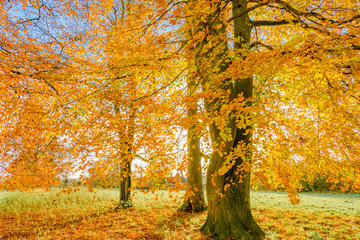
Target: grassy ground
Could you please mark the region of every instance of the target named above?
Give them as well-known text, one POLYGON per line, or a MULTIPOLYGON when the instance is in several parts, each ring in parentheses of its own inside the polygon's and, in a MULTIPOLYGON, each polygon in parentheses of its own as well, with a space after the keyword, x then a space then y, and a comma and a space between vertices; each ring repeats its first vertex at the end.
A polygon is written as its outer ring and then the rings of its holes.
MULTIPOLYGON (((98 190, 92 193, 84 189, 74 193, 57 196, 58 191, 30 193, 0 192, 0 239, 173 239, 207 239, 197 231, 206 218, 206 213, 195 214, 187 213, 180 213, 176 211, 181 201, 182 192, 170 195, 167 191, 159 191, 145 195, 139 192, 134 192, 134 208, 120 211, 113 211, 119 193, 115 190, 98 190)), ((301 194, 301 203, 295 206, 290 204, 285 193, 267 192, 252 192, 252 204, 254 217, 266 233, 268 239, 360 239, 360 194, 325 194, 313 193, 301 194)))

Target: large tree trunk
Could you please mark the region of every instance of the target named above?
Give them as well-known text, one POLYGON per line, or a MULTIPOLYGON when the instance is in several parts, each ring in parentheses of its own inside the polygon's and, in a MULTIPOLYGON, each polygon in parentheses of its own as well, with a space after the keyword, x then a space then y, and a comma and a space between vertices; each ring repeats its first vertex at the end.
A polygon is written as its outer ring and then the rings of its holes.
MULTIPOLYGON (((218 239, 263 239, 265 234, 254 220, 251 213, 250 200, 250 170, 249 166, 251 162, 251 125, 247 123, 245 128, 239 128, 235 125, 237 119, 233 116, 222 116, 227 118, 225 127, 213 122, 210 126, 210 132, 212 143, 215 148, 210 160, 207 175, 207 186, 206 186, 208 205, 208 213, 206 221, 200 229, 204 234, 218 239), (244 154, 229 161, 228 156, 237 149, 241 149, 244 154), (224 128, 229 134, 232 138, 224 138, 224 128)), ((247 101, 252 97, 253 87, 253 82, 251 77, 245 79, 229 79, 212 89, 220 93, 229 93, 227 98, 211 98, 205 99, 205 106, 208 113, 217 115, 219 113, 222 105, 230 102, 241 93, 247 101)), ((242 48, 250 42, 251 26, 247 14, 243 14, 242 17, 236 18, 234 22, 235 38, 241 41, 235 44, 235 48, 242 48)), ((246 0, 233 1, 233 15, 238 16, 246 11, 246 0)), ((228 66, 225 60, 227 53, 222 54, 218 53, 218 64, 221 57, 223 61, 218 67, 218 74, 226 70, 228 66)), ((223 35, 225 31, 224 23, 223 27, 209 32, 213 35, 223 35)), ((218 37, 218 45, 223 44, 221 41, 224 37, 218 37)), ((211 80, 210 76, 206 81, 204 85, 211 80)), ((221 14, 213 14, 218 17, 221 14)), ((217 25, 220 23, 215 23, 212 25, 217 25)))
MULTIPOLYGON (((245 158, 240 157, 236 158, 234 165, 223 175, 218 173, 224 164, 226 155, 220 156, 217 151, 211 156, 210 163, 207 174, 207 183, 208 214, 205 224, 201 227, 201 231, 206 235, 219 239, 226 239, 230 238, 237 239, 260 239, 264 238, 264 233, 256 223, 252 217, 250 203, 250 173, 246 166, 251 160, 251 133, 245 134, 245 129, 236 128, 235 138, 233 144, 232 149, 237 148, 239 144, 246 148, 245 158)), ((213 124, 210 128, 213 144, 222 144, 223 142, 218 140, 220 132, 217 127, 213 124)), ((244 94, 249 93, 248 87, 252 86, 252 79, 243 79, 241 84, 245 89, 239 88, 244 94)), ((230 149, 222 149, 228 151, 230 149)))

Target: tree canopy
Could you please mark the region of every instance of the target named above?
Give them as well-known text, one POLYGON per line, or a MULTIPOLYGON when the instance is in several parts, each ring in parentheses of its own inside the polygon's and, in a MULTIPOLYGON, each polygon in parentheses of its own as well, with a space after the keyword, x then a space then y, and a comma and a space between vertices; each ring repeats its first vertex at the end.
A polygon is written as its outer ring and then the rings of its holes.
POLYGON ((0 189, 26 189, 56 185, 59 177, 67 171, 92 171, 104 176, 125 168, 137 155, 147 163, 144 172, 165 177, 175 171, 185 170, 188 159, 184 153, 184 141, 179 140, 183 129, 193 129, 191 135, 201 142, 201 156, 206 156, 209 215, 203 231, 212 237, 260 238, 264 234, 252 223, 244 227, 245 231, 254 230, 254 235, 236 229, 224 234, 222 227, 211 222, 216 211, 211 199, 224 202, 224 209, 231 207, 230 197, 246 205, 251 176, 253 185, 260 183, 269 188, 287 191, 292 203, 299 203, 297 192, 303 188, 302 180, 313 181, 319 176, 326 176, 328 182, 344 191, 360 192, 360 132, 359 31, 360 11, 358 0, 337 1, 323 0, 316 1, 248 0, 214 0, 184 1, 168 0, 73 1, 59 0, 55 1, 3 1, 0 8, 0 65, 1 69, 0 104, 0 189), (98 158, 95 164, 88 154, 95 154, 98 158), (188 109, 194 107, 198 110, 189 114, 188 109), (238 198, 231 192, 241 192, 238 198))

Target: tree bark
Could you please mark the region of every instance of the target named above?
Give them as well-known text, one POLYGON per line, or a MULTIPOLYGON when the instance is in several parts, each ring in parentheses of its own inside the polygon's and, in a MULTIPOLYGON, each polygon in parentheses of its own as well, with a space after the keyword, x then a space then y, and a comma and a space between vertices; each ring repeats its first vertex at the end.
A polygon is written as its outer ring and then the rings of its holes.
POLYGON ((116 209, 123 209, 127 208, 132 207, 131 190, 131 161, 127 161, 123 166, 120 171, 121 177, 119 183, 119 188, 120 192, 119 199, 119 204, 116 209))
MULTIPOLYGON (((180 208, 181 211, 194 212, 200 212, 206 210, 206 205, 204 197, 204 192, 202 178, 201 158, 200 145, 200 139, 197 137, 191 137, 188 141, 188 153, 190 159, 188 165, 187 186, 184 201, 180 208)), ((191 132, 190 130, 188 134, 191 132)))
MULTIPOLYGON (((183 204, 180 208, 181 211, 194 212, 200 212, 206 210, 206 203, 205 203, 203 186, 202 177, 201 156, 200 145, 200 138, 196 130, 195 131, 195 126, 191 126, 188 130, 188 137, 187 148, 189 160, 187 174, 187 187, 183 204)), ((196 103, 192 104, 196 106, 188 106, 188 117, 191 118, 197 113, 196 103)), ((194 81, 187 86, 191 88, 194 83, 194 81)))
MULTIPOLYGON (((206 221, 200 230, 206 235, 218 239, 263 239, 265 235, 253 218, 250 205, 250 167, 252 154, 251 149, 251 127, 248 123, 244 128, 238 128, 236 124, 236 118, 229 115, 222 117, 227 118, 225 129, 233 137, 229 138, 223 138, 224 127, 214 122, 209 127, 212 144, 216 148, 211 156, 207 174, 207 182, 206 191, 208 203, 208 212, 206 221), (227 156, 237 148, 242 149, 246 153, 241 157, 237 157, 229 162, 227 156), (223 172, 226 165, 230 166, 225 173, 223 172)), ((253 87, 253 82, 251 77, 244 79, 227 79, 211 89, 223 93, 228 93, 226 98, 222 98, 218 97, 205 99, 205 105, 206 109, 209 114, 217 114, 220 110, 222 105, 227 104, 237 97, 242 94, 247 101, 252 97, 253 87)), ((235 49, 244 48, 250 41, 251 28, 249 16, 241 13, 246 12, 246 0, 233 1, 233 16, 243 15, 234 20, 234 36, 236 40, 241 40, 233 45, 235 49)), ((219 46, 223 44, 224 53, 218 53, 217 59, 213 60, 214 65, 219 64, 217 67, 219 75, 227 69, 228 64, 225 60, 227 56, 227 44, 224 46, 224 36, 226 32, 225 24, 219 20, 213 20, 209 17, 214 26, 222 24, 221 28, 210 30, 209 33, 214 36, 218 35, 217 41, 219 46)), ((202 76, 209 76, 204 81, 204 90, 209 90, 205 88, 212 79, 209 74, 203 72, 202 76)), ((213 15, 220 19, 222 13, 218 12, 213 15)))
MULTIPOLYGON (((128 119, 123 119, 127 124, 125 128, 124 132, 120 131, 119 134, 120 141, 124 141, 125 142, 120 142, 119 146, 121 150, 121 158, 119 164, 120 169, 119 170, 119 204, 115 209, 123 209, 127 208, 132 207, 131 190, 131 173, 132 175, 131 167, 132 161, 135 155, 134 152, 134 144, 135 126, 136 110, 131 103, 128 110, 128 119)), ((119 114, 119 109, 115 107, 115 113, 119 114)))
MULTIPOLYGON (((190 122, 190 126, 188 127, 187 142, 187 150, 189 161, 187 171, 187 187, 185 195, 184 201, 179 210, 181 211, 194 212, 200 212, 206 210, 206 205, 204 197, 204 193, 202 177, 201 157, 200 142, 200 133, 196 130, 196 126, 198 123, 198 119, 196 119, 196 115, 198 110, 198 102, 191 99, 187 106, 187 117, 190 122)), ((194 70, 195 61, 195 49, 193 45, 189 45, 187 49, 188 56, 187 59, 189 69, 189 73, 187 79, 187 92, 189 97, 190 97, 197 92, 197 81, 194 70)), ((186 23, 189 27, 187 37, 192 40, 193 37, 193 27, 191 27, 191 21, 192 17, 188 17, 186 20, 186 23)))

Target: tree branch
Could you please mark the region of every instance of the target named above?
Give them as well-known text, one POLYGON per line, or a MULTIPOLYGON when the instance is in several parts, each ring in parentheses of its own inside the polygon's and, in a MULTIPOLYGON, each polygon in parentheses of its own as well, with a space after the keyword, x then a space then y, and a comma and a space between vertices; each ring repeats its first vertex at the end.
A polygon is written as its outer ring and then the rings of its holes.
POLYGON ((360 50, 360 45, 353 45, 352 44, 351 49, 356 50, 360 50))
POLYGON ((181 76, 184 71, 188 69, 188 67, 185 68, 181 71, 180 72, 177 76, 168 83, 161 87, 155 91, 149 94, 136 98, 135 101, 146 98, 156 95, 157 93, 168 87, 175 82, 178 78, 179 77, 181 76))
POLYGON ((125 78, 129 76, 131 76, 131 74, 127 75, 125 75, 120 77, 116 77, 111 79, 110 78, 111 82, 103 84, 103 85, 93 91, 89 93, 79 97, 61 105, 61 106, 65 106, 73 103, 86 98, 104 89, 117 80, 119 80, 125 78))
POLYGON ((251 23, 253 27, 266 26, 276 26, 289 24, 294 23, 298 23, 301 21, 297 20, 287 20, 273 21, 259 20, 257 21, 251 21, 251 23))
POLYGON ((255 41, 257 42, 253 42, 250 46, 250 48, 257 46, 261 46, 270 50, 274 50, 274 48, 272 46, 268 45, 265 44, 259 41, 255 41))
POLYGON ((309 17, 312 17, 320 21, 321 22, 326 23, 339 24, 339 25, 353 22, 355 20, 360 19, 360 14, 352 16, 351 18, 344 20, 340 21, 332 20, 334 19, 329 19, 318 13, 313 11, 306 12, 298 10, 293 7, 288 3, 282 0, 275 0, 275 3, 280 4, 283 8, 284 9, 293 14, 293 15, 305 17, 305 18, 309 19, 309 17))
POLYGON ((20 22, 17 24, 24 24, 28 22, 35 21, 39 21, 41 17, 41 8, 46 4, 42 4, 42 5, 38 7, 38 16, 34 18, 25 20, 25 21, 20 22))

